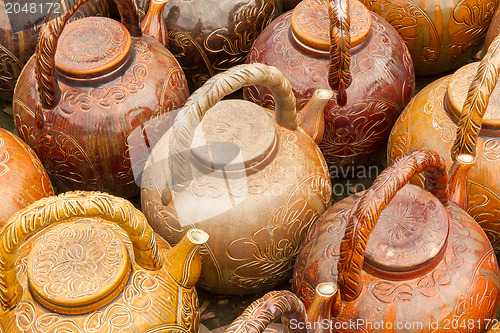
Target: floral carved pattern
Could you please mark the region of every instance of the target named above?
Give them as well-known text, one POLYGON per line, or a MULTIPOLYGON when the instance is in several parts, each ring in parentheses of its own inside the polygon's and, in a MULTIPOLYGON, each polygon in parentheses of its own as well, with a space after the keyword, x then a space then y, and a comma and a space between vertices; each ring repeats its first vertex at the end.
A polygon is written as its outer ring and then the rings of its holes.
POLYGON ((20 73, 23 66, 20 60, 15 57, 10 51, 0 44, 0 92, 4 91, 10 94, 14 89, 17 77, 20 73))

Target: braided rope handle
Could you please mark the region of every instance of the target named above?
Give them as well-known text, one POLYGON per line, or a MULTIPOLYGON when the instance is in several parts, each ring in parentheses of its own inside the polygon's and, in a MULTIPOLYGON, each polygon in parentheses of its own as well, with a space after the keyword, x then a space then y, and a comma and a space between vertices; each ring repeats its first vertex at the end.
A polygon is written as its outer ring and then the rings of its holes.
POLYGON ((144 215, 127 200, 104 193, 75 191, 76 192, 67 192, 60 195, 44 198, 19 211, 11 217, 0 233, 0 301, 4 310, 13 308, 22 297, 22 288, 17 278, 15 264, 17 251, 29 236, 52 224, 76 217, 99 217, 116 223, 126 232, 133 245, 135 261, 143 268, 152 270, 160 268, 162 263, 153 231, 148 224, 144 215))
POLYGON ((277 68, 258 63, 236 66, 211 78, 189 98, 174 124, 170 141, 170 146, 171 157, 169 161, 172 178, 170 184, 178 186, 190 179, 189 156, 189 150, 195 130, 206 112, 224 97, 245 86, 254 85, 263 85, 270 89, 276 102, 276 122, 280 125, 293 131, 298 127, 294 95, 289 82, 277 68))
POLYGON ((330 22, 330 61, 328 71, 328 82, 331 88, 337 92, 337 105, 344 106, 347 102, 346 88, 351 84, 352 79, 350 69, 350 50, 351 46, 350 29, 349 0, 330 0, 328 4, 328 11, 330 22))
POLYGON ((338 267, 338 283, 344 300, 349 301, 356 299, 362 289, 362 280, 360 276, 364 260, 364 255, 369 236, 376 224, 381 213, 400 189, 404 187, 414 175, 424 171, 427 179, 426 188, 444 204, 448 203, 448 175, 444 159, 434 152, 429 150, 416 150, 397 159, 393 165, 382 172, 371 186, 355 204, 351 209, 344 237, 341 243, 338 267))
POLYGON ((466 100, 463 106, 461 116, 458 124, 456 138, 451 151, 451 155, 453 160, 460 154, 467 154, 475 156, 475 151, 476 141, 482 125, 483 117, 486 112, 490 97, 497 83, 500 72, 500 52, 498 51, 500 47, 500 36, 493 41, 486 54, 480 63, 478 70, 469 88, 466 100))
MULTIPOLYGON (((66 24, 71 17, 87 0, 79 0, 69 11, 46 24, 42 29, 35 52, 35 74, 37 82, 41 105, 44 109, 52 109, 59 103, 61 92, 55 74, 55 56, 58 40, 66 24)), ((129 0, 115 0, 122 19, 122 23, 128 30, 131 36, 140 37, 142 34, 139 24, 139 19, 133 3, 129 0)))
MULTIPOLYGON (((229 327, 225 333, 259 333, 264 332, 265 328, 276 319, 280 317, 285 324, 293 318, 296 322, 305 323, 307 319, 306 311, 303 304, 296 295, 289 291, 272 291, 252 303, 229 327)), ((301 332, 306 333, 306 329, 297 329, 293 331, 299 333, 301 332)))

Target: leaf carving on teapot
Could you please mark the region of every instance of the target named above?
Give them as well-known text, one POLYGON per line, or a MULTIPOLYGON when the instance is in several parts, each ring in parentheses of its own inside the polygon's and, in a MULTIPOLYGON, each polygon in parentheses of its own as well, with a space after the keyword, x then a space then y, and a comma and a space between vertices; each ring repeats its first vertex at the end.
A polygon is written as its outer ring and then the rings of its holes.
POLYGON ((388 21, 396 30, 411 51, 416 63, 421 62, 432 64, 436 63, 439 59, 441 51, 441 36, 432 20, 427 13, 412 0, 361 0, 365 5, 388 21), (415 50, 415 45, 419 45, 421 40, 426 40, 427 46, 419 50, 415 50))
POLYGON ((104 108, 109 108, 118 105, 131 95, 136 93, 143 88, 149 74, 146 63, 151 62, 152 57, 152 53, 149 49, 147 44, 142 41, 134 40, 132 43, 135 56, 134 64, 123 76, 109 84, 92 88, 87 90, 77 89, 71 88, 65 91, 61 100, 60 109, 67 115, 74 113, 77 106, 81 112, 89 112, 92 108, 94 102, 104 108))
POLYGON ((0 92, 5 91, 10 94, 14 89, 17 79, 20 73, 23 66, 20 60, 11 53, 7 48, 0 44, 0 92))
MULTIPOLYGON (((229 280, 240 287, 249 289, 255 286, 271 286, 288 276, 293 268, 291 260, 297 253, 302 242, 314 221, 319 217, 319 213, 302 198, 294 202, 289 202, 278 210, 266 226, 254 232, 252 236, 234 240, 228 246, 226 251, 231 260, 245 262, 234 269, 233 275, 229 280), (280 239, 276 239, 274 235, 287 235, 280 239)), ((298 186, 295 190, 302 191, 308 189, 302 189, 298 186)))
POLYGON ((2 148, 5 144, 4 140, 1 137, 0 139, 0 176, 2 176, 6 174, 9 170, 9 168, 7 164, 5 164, 9 161, 10 157, 9 153, 7 150, 7 146, 6 148, 2 148))
POLYGON ((495 12, 496 6, 496 1, 463 0, 457 4, 452 13, 449 25, 449 31, 454 31, 450 35, 450 41, 449 52, 457 57, 463 54, 469 53, 480 47, 483 38, 486 34, 490 22, 495 12))

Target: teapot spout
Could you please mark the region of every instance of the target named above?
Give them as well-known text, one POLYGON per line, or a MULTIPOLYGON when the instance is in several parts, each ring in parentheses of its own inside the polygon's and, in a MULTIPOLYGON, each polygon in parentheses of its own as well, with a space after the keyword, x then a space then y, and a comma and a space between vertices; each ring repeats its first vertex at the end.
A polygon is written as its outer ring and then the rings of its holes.
POLYGON ((329 102, 333 95, 333 93, 331 90, 323 89, 317 89, 310 100, 304 108, 300 111, 298 115, 300 127, 317 143, 321 142, 322 138, 323 138, 325 122, 324 121, 324 109, 327 103, 329 102))
MULTIPOLYGON (((341 301, 340 293, 336 284, 331 282, 324 282, 326 283, 321 283, 316 287, 315 294, 310 306, 307 311, 307 318, 311 327, 322 327, 321 323, 328 322, 332 322, 332 319, 339 314, 341 301)), ((314 330, 314 333, 332 332, 329 330, 314 330)))
POLYGON ((195 285, 199 278, 201 273, 201 257, 199 251, 199 247, 207 242, 209 235, 205 232, 199 229, 190 229, 180 242, 168 251, 165 260, 164 264, 167 271, 180 285, 186 288, 191 288, 195 285))
POLYGON ((473 155, 465 154, 461 154, 456 157, 454 162, 450 170, 450 176, 448 184, 448 196, 450 201, 460 206, 462 209, 467 210, 468 208, 468 196, 467 175, 470 169, 475 162, 475 158, 473 155))
POLYGON ((168 31, 165 22, 163 18, 163 12, 168 0, 151 0, 150 5, 148 11, 141 24, 141 29, 143 33, 155 39, 161 43, 166 47, 168 47, 168 40, 169 42, 168 31))

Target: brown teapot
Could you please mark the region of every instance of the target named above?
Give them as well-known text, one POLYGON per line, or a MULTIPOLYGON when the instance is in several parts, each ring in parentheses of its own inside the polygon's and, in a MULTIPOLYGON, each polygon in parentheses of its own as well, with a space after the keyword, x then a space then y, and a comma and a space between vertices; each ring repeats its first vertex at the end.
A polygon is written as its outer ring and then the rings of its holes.
MULTIPOLYGON (((467 184, 469 194, 467 211, 482 227, 496 251, 500 250, 500 183, 500 133, 498 125, 500 121, 499 111, 500 103, 500 89, 496 87, 500 64, 500 39, 496 39, 481 62, 472 63, 462 67, 453 74, 434 81, 419 92, 404 111, 393 127, 388 144, 388 158, 389 164, 400 156, 414 149, 429 148, 439 153, 445 159, 448 169, 458 154, 475 154, 477 161, 470 171, 467 184)), ((423 179, 415 176, 411 183, 422 186, 423 179)))
MULTIPOLYGON (((15 85, 23 67, 35 51, 41 26, 46 22, 53 20, 58 16, 63 14, 66 8, 70 8, 74 2, 67 0, 39 2, 28 0, 21 0, 17 1, 3 1, 0 10, 0 50, 0 99, 12 100, 15 85)), ((108 10, 106 0, 91 0, 81 7, 71 19, 76 19, 88 16, 107 16, 108 10)))
POLYGON ((41 198, 53 195, 54 192, 48 175, 39 159, 30 147, 16 136, 4 129, 0 129, 0 199, 0 229, 14 213, 41 198))
POLYGON ((470 155, 458 155, 449 181, 444 160, 434 152, 427 150, 418 150, 401 157, 389 168, 380 174, 370 189, 347 198, 333 205, 312 227, 298 254, 294 272, 292 289, 309 310, 313 302, 315 286, 323 282, 335 282, 340 290, 330 306, 331 324, 339 332, 465 332, 486 332, 494 323, 499 303, 500 272, 493 249, 482 229, 457 203, 466 205, 465 181, 467 171, 475 159, 470 155), (421 171, 426 171, 428 191, 407 183, 412 176, 421 171))
POLYGON ((0 305, 0 331, 13 333, 20 332, 160 332, 198 332, 199 319, 197 294, 194 286, 201 270, 201 261, 198 249, 209 237, 201 230, 191 229, 179 244, 172 248, 151 230, 143 214, 128 201, 105 193, 91 192, 68 192, 60 195, 42 199, 15 214, 0 232, 0 305))
POLYGON ((421 76, 443 73, 464 66, 480 50, 488 28, 498 4, 498 0, 440 0, 436 1, 422 0, 361 0, 367 7, 387 20, 398 32, 408 47, 413 61, 416 75, 421 76))
MULTIPOLYGON (((285 13, 275 20, 259 35, 252 48, 247 59, 247 63, 261 63, 276 66, 291 83, 293 92, 297 100, 297 109, 301 109, 310 98, 316 89, 331 87, 336 93, 325 108, 325 133, 320 147, 332 172, 342 165, 367 165, 375 159, 380 148, 384 146, 393 124, 414 93, 414 72, 409 52, 394 28, 377 15, 371 12, 357 0, 304 0, 292 11, 285 13)), ((273 108, 275 101, 267 88, 260 86, 252 86, 244 89, 244 98, 266 107, 273 108)))
MULTIPOLYGON (((28 63, 19 79, 15 92, 13 106, 14 118, 18 132, 22 139, 30 145, 41 159, 55 186, 61 191, 78 189, 83 190, 99 190, 126 197, 140 193, 131 168, 131 163, 143 165, 148 157, 145 153, 134 161, 130 159, 131 151, 144 152, 148 145, 153 145, 163 132, 160 124, 153 124, 148 138, 130 136, 132 132, 152 117, 164 114, 183 105, 189 94, 185 77, 176 60, 166 48, 156 40, 142 33, 134 7, 130 0, 117 0, 123 24, 111 19, 95 17, 82 19, 66 25, 67 21, 85 0, 81 0, 64 15, 47 25, 41 35, 36 54, 28 63)), ((144 31, 155 36, 159 41, 163 40, 159 9, 151 6, 149 14, 142 23, 144 31)))
POLYGON ((142 208, 152 228, 169 242, 176 244, 193 225, 211 234, 211 239, 202 250, 203 266, 199 286, 215 293, 244 294, 268 289, 290 277, 294 258, 307 231, 314 222, 330 206, 331 186, 326 164, 314 139, 321 140, 322 109, 331 96, 331 91, 318 89, 299 121, 307 131, 298 126, 293 95, 289 83, 275 67, 258 64, 237 66, 212 78, 191 96, 170 130, 162 138, 151 152, 142 177, 141 192, 142 208), (272 89, 278 106, 274 119, 266 109, 244 100, 219 100, 243 86, 259 83, 272 89))

